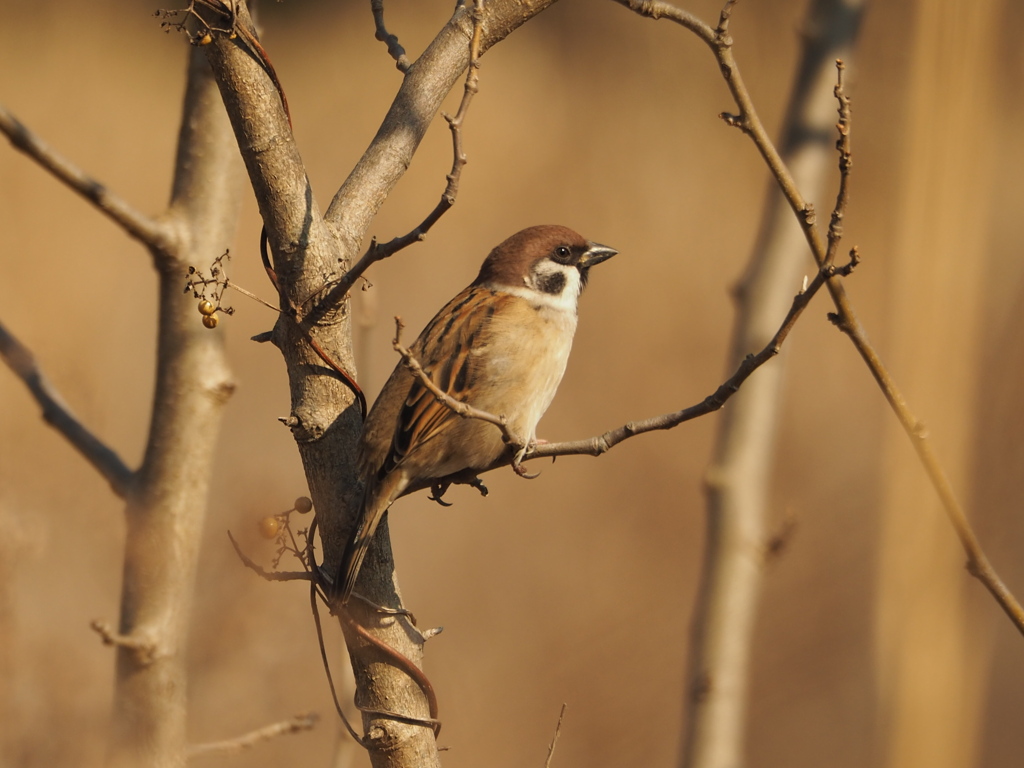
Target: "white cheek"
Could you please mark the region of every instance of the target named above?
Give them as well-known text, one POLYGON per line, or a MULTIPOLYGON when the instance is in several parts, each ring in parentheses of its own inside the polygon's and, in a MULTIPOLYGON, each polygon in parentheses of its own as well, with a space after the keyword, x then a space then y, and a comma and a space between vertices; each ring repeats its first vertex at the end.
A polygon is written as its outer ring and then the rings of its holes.
POLYGON ((536 265, 529 276, 523 280, 529 288, 538 292, 535 299, 552 308, 575 312, 579 296, 581 292, 581 276, 577 268, 545 260, 536 265), (539 289, 539 283, 545 278, 555 274, 561 274, 565 280, 561 292, 557 294, 546 293, 539 289))

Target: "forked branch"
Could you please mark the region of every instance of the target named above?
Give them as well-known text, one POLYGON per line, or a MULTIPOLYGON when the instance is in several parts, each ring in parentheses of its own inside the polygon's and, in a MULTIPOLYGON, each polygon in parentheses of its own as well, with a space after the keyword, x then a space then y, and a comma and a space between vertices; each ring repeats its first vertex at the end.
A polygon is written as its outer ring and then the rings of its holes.
MULTIPOLYGON (((469 47, 469 64, 460 106, 454 116, 442 113, 451 130, 453 147, 453 160, 451 169, 446 177, 447 183, 439 201, 431 212, 411 231, 382 244, 373 238, 369 247, 357 263, 351 267, 331 289, 318 307, 306 318, 308 322, 313 322, 324 312, 341 301, 370 266, 391 256, 416 242, 422 241, 433 226, 456 202, 463 168, 467 162, 462 139, 462 126, 473 98, 478 90, 483 21, 483 0, 475 0, 469 11, 473 24, 469 47)), ((375 19, 379 5, 378 40, 383 29, 382 0, 373 0, 375 19)))
MULTIPOLYGON (((837 311, 829 318, 852 342, 864 361, 911 442, 939 498, 967 556, 967 570, 982 582, 1020 632, 1024 635, 1024 609, 991 566, 956 495, 923 425, 912 412, 897 385, 868 338, 839 279, 830 276, 825 282, 837 311)), ((727 29, 734 0, 726 2, 717 28, 712 28, 681 9, 661 0, 615 0, 638 13, 654 19, 667 18, 692 31, 711 48, 739 111, 738 115, 722 114, 727 123, 740 128, 751 139, 769 167, 783 194, 797 218, 818 267, 829 264, 830 247, 816 225, 813 206, 804 200, 791 174, 768 135, 755 109, 732 52, 732 41, 727 29)), ((849 107, 840 79, 836 93, 840 101, 839 144, 841 156, 849 170, 849 107)), ((831 223, 830 232, 838 231, 840 217, 831 223)), ((840 199, 846 194, 845 179, 840 186, 840 199)))

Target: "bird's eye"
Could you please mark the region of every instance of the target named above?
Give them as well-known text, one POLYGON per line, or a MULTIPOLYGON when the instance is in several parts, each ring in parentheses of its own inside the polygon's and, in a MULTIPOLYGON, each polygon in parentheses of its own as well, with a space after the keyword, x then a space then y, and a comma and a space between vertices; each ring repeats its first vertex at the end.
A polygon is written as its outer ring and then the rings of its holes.
POLYGON ((569 247, 563 245, 559 246, 555 250, 555 256, 556 260, 563 263, 568 261, 571 255, 571 251, 569 247))

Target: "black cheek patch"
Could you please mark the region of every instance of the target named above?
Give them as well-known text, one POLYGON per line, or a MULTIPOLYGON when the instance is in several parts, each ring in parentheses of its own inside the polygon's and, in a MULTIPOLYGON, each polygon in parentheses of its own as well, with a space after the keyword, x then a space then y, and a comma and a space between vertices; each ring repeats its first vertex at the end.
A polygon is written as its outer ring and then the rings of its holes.
POLYGON ((536 279, 537 289, 548 294, 557 295, 561 294, 566 284, 566 277, 563 272, 559 271, 548 274, 538 275, 536 279))

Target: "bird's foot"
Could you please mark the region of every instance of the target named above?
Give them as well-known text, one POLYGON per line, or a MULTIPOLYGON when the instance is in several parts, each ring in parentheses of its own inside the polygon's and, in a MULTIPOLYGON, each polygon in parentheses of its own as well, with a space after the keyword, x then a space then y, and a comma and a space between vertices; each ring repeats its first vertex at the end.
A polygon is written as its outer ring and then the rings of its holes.
POLYGON ((448 481, 435 483, 431 488, 431 494, 428 498, 433 501, 444 507, 449 507, 454 505, 452 503, 444 501, 443 497, 452 483, 448 481))
POLYGON ((485 497, 489 494, 489 490, 478 476, 476 476, 466 483, 466 484, 475 489, 483 496, 485 497))
POLYGON ((523 467, 522 463, 526 455, 533 446, 545 441, 533 440, 521 448, 516 452, 511 465, 514 472, 520 477, 527 479, 534 479, 539 477, 540 473, 530 473, 523 467))

